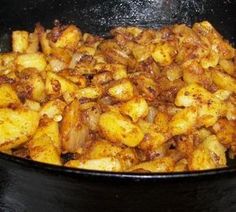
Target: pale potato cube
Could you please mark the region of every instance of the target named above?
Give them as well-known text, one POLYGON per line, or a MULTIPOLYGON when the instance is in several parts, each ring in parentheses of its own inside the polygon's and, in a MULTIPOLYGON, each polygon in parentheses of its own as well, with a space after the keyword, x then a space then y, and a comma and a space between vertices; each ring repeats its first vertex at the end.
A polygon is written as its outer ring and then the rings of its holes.
POLYGON ((166 66, 171 64, 174 59, 174 55, 176 54, 176 49, 175 51, 174 47, 167 43, 162 43, 164 44, 158 44, 155 49, 153 53, 152 54, 153 59, 162 66, 166 66))
POLYGON ((98 124, 102 134, 109 140, 113 141, 114 142, 119 142, 131 147, 135 147, 136 146, 141 142, 144 137, 144 135, 140 128, 132 123, 129 119, 127 119, 120 114, 120 113, 112 111, 101 114, 98 124))
POLYGON ((47 63, 45 57, 42 53, 28 53, 30 54, 25 54, 19 55, 16 59, 16 64, 19 71, 20 71, 27 68, 34 68, 41 72, 42 71, 44 71, 47 65, 47 63))
POLYGON ((60 96, 66 94, 66 93, 70 95, 72 98, 75 97, 78 90, 78 86, 69 80, 66 79, 60 76, 55 73, 49 71, 48 73, 47 71, 46 86, 46 90, 47 94, 51 95, 60 96))
POLYGON ((34 111, 18 109, 19 110, 15 110, 4 108, 6 109, 0 109, 0 150, 7 150, 13 148, 15 148, 24 143, 34 134, 38 126, 39 122, 39 115, 38 113, 34 111))
POLYGON ((169 128, 172 135, 179 135, 187 133, 193 129, 194 128, 197 121, 197 109, 193 107, 188 107, 190 108, 186 108, 176 113, 171 120, 169 124, 169 128))
POLYGON ((83 155, 84 158, 91 159, 96 159, 106 157, 115 157, 118 153, 122 151, 122 148, 113 144, 108 141, 104 140, 100 140, 92 143, 91 145, 83 155))
POLYGON ((42 125, 39 126, 35 134, 34 135, 33 140, 42 138, 43 136, 47 136, 51 139, 51 143, 55 146, 59 154, 60 152, 61 154, 61 144, 59 134, 59 126, 58 122, 51 120, 48 121, 42 125))
POLYGON ((229 75, 221 72, 217 70, 214 70, 212 73, 212 78, 214 83, 221 88, 236 93, 236 79, 235 79, 229 75))
POLYGON ((234 65, 233 61, 224 59, 222 60, 220 60, 219 64, 226 73, 230 75, 234 75, 235 71, 235 63, 234 65))
POLYGON ((202 59, 200 63, 201 63, 201 66, 205 69, 207 69, 211 67, 216 67, 219 62, 220 56, 218 52, 214 50, 212 50, 208 56, 202 59))
POLYGON ((182 77, 183 73, 183 72, 180 67, 181 66, 171 66, 167 68, 166 73, 168 79, 173 82, 174 81, 182 77))
POLYGON ((31 159, 38 162, 46 163, 56 165, 62 165, 60 155, 57 150, 58 149, 54 146, 53 142, 50 137, 46 135, 41 135, 43 136, 32 139, 29 143, 29 151, 31 159))
POLYGON ((188 165, 189 163, 189 169, 192 170, 203 170, 212 169, 216 168, 216 165, 213 160, 211 156, 211 154, 210 150, 201 146, 193 151, 192 155, 189 160, 188 165))
POLYGON ((215 97, 222 101, 224 101, 228 99, 232 93, 233 92, 226 90, 222 89, 218 89, 220 90, 217 90, 214 94, 215 97))
POLYGON ((77 46, 79 42, 82 38, 82 35, 80 31, 77 27, 73 25, 69 25, 62 33, 59 37, 56 42, 52 42, 52 40, 50 43, 52 47, 65 48, 72 49, 76 49, 77 46))
POLYGON ((113 72, 113 79, 116 80, 120 80, 126 78, 127 78, 128 74, 127 76, 127 71, 124 65, 123 67, 121 67, 117 69, 113 72))
POLYGON ((220 143, 215 135, 211 135, 205 139, 201 145, 203 145, 203 146, 211 151, 213 160, 217 166, 218 167, 222 167, 226 166, 226 158, 225 151, 226 153, 226 148, 220 143))
POLYGON ((49 40, 47 38, 47 32, 42 32, 44 33, 40 33, 40 35, 39 40, 41 45, 42 51, 45 55, 50 55, 52 51, 52 48, 51 48, 49 40))
POLYGON ((121 171, 121 165, 119 160, 115 158, 111 157, 103 157, 105 158, 93 159, 83 161, 77 160, 72 160, 66 163, 65 166, 67 167, 85 169, 91 170, 106 171, 121 171))
POLYGON ((0 73, 3 74, 8 74, 14 71, 15 71, 16 67, 15 62, 16 56, 17 58, 17 53, 0 53, 0 73))
POLYGON ((148 105, 145 99, 141 97, 136 97, 127 102, 122 105, 120 109, 123 114, 127 115, 132 118, 133 121, 136 122, 138 121, 138 119, 146 117, 148 113, 148 105))
POLYGON ((25 53, 28 47, 29 37, 29 33, 26 31, 13 31, 12 36, 12 46, 13 52, 24 53, 25 53))
POLYGON ((172 158, 170 157, 162 157, 164 158, 159 158, 152 161, 144 162, 134 166, 129 169, 129 171, 138 171, 142 170, 152 172, 173 172, 174 168, 174 162, 172 158))
POLYGON ((26 99, 24 103, 24 107, 30 110, 38 112, 40 111, 41 107, 40 103, 38 102, 27 99, 26 99))
POLYGON ((1 86, 0 84, 0 107, 7 107, 12 104, 19 105, 21 103, 15 91, 10 85, 6 84, 2 84, 1 86))
POLYGON ((39 37, 37 33, 38 32, 33 32, 35 33, 31 33, 29 34, 28 47, 26 51, 26 53, 36 53, 39 49, 39 37))
POLYGON ((132 99, 132 98, 134 94, 134 89, 132 83, 128 80, 125 79, 121 81, 116 83, 115 85, 108 89, 108 94, 113 97, 120 101, 126 101, 132 99))
POLYGON ((79 99, 85 98, 92 99, 96 99, 102 96, 103 92, 101 87, 97 86, 89 86, 91 87, 87 87, 79 89, 76 93, 76 97, 79 99))

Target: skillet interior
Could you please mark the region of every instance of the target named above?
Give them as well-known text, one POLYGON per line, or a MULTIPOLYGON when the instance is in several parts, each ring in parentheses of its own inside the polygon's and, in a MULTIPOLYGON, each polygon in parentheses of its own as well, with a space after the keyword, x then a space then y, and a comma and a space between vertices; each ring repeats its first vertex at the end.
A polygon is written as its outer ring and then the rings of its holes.
MULTIPOLYGON (((178 23, 182 23, 191 24, 197 21, 208 20, 217 28, 224 37, 234 44, 236 41, 236 30, 235 32, 236 19, 234 14, 236 2, 232 0, 223 1, 221 0, 182 0, 178 1, 174 0, 149 0, 145 1, 139 0, 115 0, 111 1, 107 0, 70 0, 66 1, 60 0, 40 0, 36 1, 32 0, 13 1, 2 0, 0 10, 0 52, 10 51, 10 31, 17 29, 21 29, 32 30, 36 22, 41 22, 41 24, 47 27, 51 27, 55 19, 59 20, 63 23, 73 23, 77 25, 84 31, 104 36, 107 36, 109 31, 113 27, 123 25, 136 25, 146 27, 151 27, 158 28, 162 26, 178 23)), ((11 157, 0 154, 0 158, 9 159, 18 163, 32 166, 34 163, 11 157)), ((201 175, 205 175, 225 172, 225 170, 217 171, 211 171, 186 173, 185 176, 201 175)), ((229 171, 235 171, 236 162, 233 160, 228 162, 231 168, 225 169, 229 171)), ((47 169, 58 169, 52 166, 39 164, 35 166, 47 169)), ((179 174, 172 174, 172 177, 179 177, 179 174)), ((72 169, 67 168, 65 172, 71 172, 72 169)), ((141 176, 142 174, 134 176, 141 176)), ((169 176, 167 174, 162 176, 169 176)))

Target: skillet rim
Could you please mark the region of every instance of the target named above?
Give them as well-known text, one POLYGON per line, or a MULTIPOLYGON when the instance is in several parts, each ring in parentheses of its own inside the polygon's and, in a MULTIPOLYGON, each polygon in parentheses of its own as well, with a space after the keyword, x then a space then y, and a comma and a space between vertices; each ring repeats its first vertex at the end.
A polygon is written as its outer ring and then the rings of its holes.
POLYGON ((232 166, 223 168, 207 170, 197 171, 178 172, 166 173, 156 172, 158 173, 143 173, 121 172, 101 171, 81 169, 54 165, 30 160, 10 155, 0 152, 0 160, 6 160, 17 165, 20 165, 18 169, 25 168, 33 169, 33 171, 37 170, 39 172, 47 172, 47 174, 58 174, 78 176, 89 177, 99 177, 117 179, 124 179, 140 181, 150 180, 158 180, 177 179, 209 177, 218 176, 225 176, 231 174, 236 175, 236 166, 232 166))

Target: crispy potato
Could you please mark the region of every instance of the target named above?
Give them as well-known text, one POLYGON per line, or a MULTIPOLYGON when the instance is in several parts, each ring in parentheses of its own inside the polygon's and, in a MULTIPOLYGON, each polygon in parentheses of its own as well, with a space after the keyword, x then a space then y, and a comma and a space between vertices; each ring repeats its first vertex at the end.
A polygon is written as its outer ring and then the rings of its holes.
POLYGON ((115 85, 108 89, 108 94, 120 101, 125 101, 130 100, 133 96, 133 87, 132 83, 128 80, 125 79, 121 81, 118 81, 115 85))
POLYGON ((148 105, 145 99, 141 97, 137 97, 125 103, 121 106, 121 112, 126 115, 127 115, 132 118, 133 122, 137 122, 139 118, 143 118, 147 116, 148 112, 148 105))
POLYGON ((25 53, 28 48, 29 40, 29 33, 26 31, 14 31, 12 34, 12 46, 13 52, 24 53, 25 53))
POLYGON ((38 113, 34 111, 26 110, 21 109, 15 110, 4 108, 0 110, 0 150, 8 150, 12 148, 15 148, 24 143, 34 134, 38 126, 39 120, 39 115, 38 113))
POLYGON ((41 110, 40 112, 40 116, 45 116, 45 114, 48 118, 53 119, 54 119, 56 122, 59 117, 59 120, 57 121, 61 121, 63 112, 65 107, 66 107, 66 103, 58 99, 55 100, 49 101, 45 104, 43 105, 41 110))
POLYGON ((92 86, 90 87, 82 88, 77 91, 76 93, 76 97, 79 99, 85 98, 92 99, 96 99, 102 96, 103 91, 102 91, 101 87, 96 86, 92 87, 92 86))
POLYGON ((187 133, 192 130, 193 130, 197 121, 197 112, 196 108, 192 107, 190 107, 182 110, 175 114, 173 118, 171 120, 169 124, 170 131, 172 135, 179 135, 187 133))
MULTIPOLYGON (((50 40, 50 44, 54 49, 54 47, 59 48, 65 48, 72 49, 72 50, 76 48, 78 44, 78 43, 82 38, 81 32, 80 31, 77 27, 73 25, 69 25, 60 35, 56 40, 55 42, 52 40, 50 40)), ((56 30, 55 33, 57 33, 56 30)), ((55 32, 50 32, 53 33, 55 32)), ((54 36, 53 34, 52 36, 54 36)))
POLYGON ((101 132, 105 137, 113 142, 119 142, 131 147, 134 147, 138 145, 142 140, 144 136, 142 132, 139 127, 133 124, 127 119, 117 112, 111 111, 109 112, 103 113, 100 117, 99 123, 99 127, 101 131, 101 132))
POLYGON ((55 165, 62 165, 60 157, 60 155, 57 150, 57 149, 53 144, 53 142, 50 137, 46 135, 42 135, 42 136, 32 139, 29 143, 29 150, 31 159, 35 161, 52 164, 55 165))
POLYGON ((214 83, 221 88, 227 90, 231 91, 235 93, 236 93, 236 79, 232 77, 231 76, 221 72, 217 70, 214 70, 212 73, 212 78, 214 83))
POLYGON ((67 93, 67 94, 71 97, 72 101, 78 91, 78 89, 77 85, 70 81, 52 72, 47 72, 46 85, 46 93, 49 95, 55 96, 56 97, 64 95, 67 93))
POLYGON ((162 43, 164 44, 158 44, 155 49, 153 53, 152 54, 153 59, 162 66, 166 66, 171 64, 174 58, 174 56, 176 52, 174 48, 174 47, 167 43, 162 43))
POLYGON ((3 107, 7 107, 11 105, 19 105, 20 103, 20 101, 14 89, 8 84, 4 84, 0 85, 0 105, 1 109, 3 107))
POLYGON ((90 170, 107 171, 121 171, 121 165, 119 160, 115 158, 109 157, 103 157, 105 158, 94 159, 82 161, 78 160, 72 160, 66 163, 65 166, 73 168, 87 169, 90 170))
POLYGON ((16 64, 18 71, 22 71, 23 69, 30 68, 34 68, 38 70, 39 72, 44 71, 47 65, 47 63, 45 57, 42 53, 36 52, 38 53, 32 53, 19 55, 16 59, 16 64))
POLYGON ((59 134, 59 126, 58 122, 51 120, 44 122, 43 125, 40 125, 34 135, 33 140, 43 138, 41 137, 47 136, 51 139, 51 143, 55 146, 59 154, 61 153, 61 144, 59 134))
POLYGON ((162 157, 164 158, 159 158, 152 161, 146 162, 141 163, 130 168, 129 171, 131 171, 138 172, 136 171, 142 170, 150 172, 172 172, 174 169, 174 161, 169 157, 162 157))
POLYGON ((39 47, 39 38, 36 30, 34 33, 30 33, 29 36, 28 47, 26 51, 26 53, 36 53, 38 51, 39 47))

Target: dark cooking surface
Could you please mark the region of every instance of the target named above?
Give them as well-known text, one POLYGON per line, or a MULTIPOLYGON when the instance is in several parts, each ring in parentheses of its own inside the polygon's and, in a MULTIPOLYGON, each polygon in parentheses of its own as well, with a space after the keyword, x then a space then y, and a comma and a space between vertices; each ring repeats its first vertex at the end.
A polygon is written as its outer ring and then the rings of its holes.
MULTIPOLYGON (((212 211, 216 212, 227 211, 232 212, 236 211, 236 170, 232 164, 230 169, 190 174, 158 175, 121 175, 105 174, 98 172, 75 171, 41 165, 33 162, 16 159, 0 154, 0 211, 31 211, 35 212, 40 211, 87 211, 138 211, 212 211)), ((35 23, 39 21, 46 26, 52 26, 53 20, 58 19, 65 23, 75 23, 84 31, 102 35, 106 34, 110 28, 119 25, 137 25, 149 27, 159 27, 163 25, 184 22, 188 24, 202 20, 208 20, 219 30, 221 34, 232 42, 236 42, 235 20, 236 0, 114 0, 31 0, 1 0, 0 11, 0 51, 9 50, 9 31, 16 29, 33 29, 35 23)))

